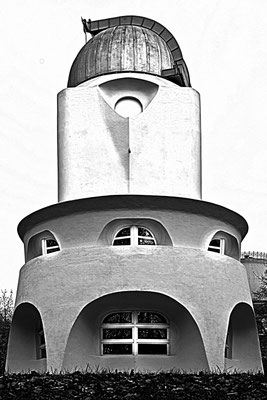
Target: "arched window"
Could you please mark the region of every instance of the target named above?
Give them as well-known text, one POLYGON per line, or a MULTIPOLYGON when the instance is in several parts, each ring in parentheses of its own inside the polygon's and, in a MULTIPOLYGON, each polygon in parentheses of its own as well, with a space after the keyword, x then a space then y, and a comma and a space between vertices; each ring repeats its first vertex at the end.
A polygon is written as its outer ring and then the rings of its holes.
POLYGON ((109 314, 103 320, 101 328, 101 345, 102 355, 150 355, 154 354, 169 355, 169 326, 165 317, 158 313, 145 311, 124 311, 109 314))
POLYGON ((129 226, 131 227, 126 227, 117 232, 113 241, 113 245, 131 245, 135 246, 140 245, 156 245, 156 241, 152 233, 147 228, 138 226, 129 226))
POLYGON ((31 237, 29 240, 26 252, 26 261, 28 261, 36 257, 38 257, 42 255, 47 255, 56 252, 60 251, 60 245, 57 240, 53 233, 47 230, 45 230, 31 237))
POLYGON ((211 239, 207 249, 211 252, 215 252, 219 254, 228 256, 236 259, 239 260, 240 256, 240 244, 237 239, 237 238, 230 234, 226 232, 222 231, 217 231, 211 239))

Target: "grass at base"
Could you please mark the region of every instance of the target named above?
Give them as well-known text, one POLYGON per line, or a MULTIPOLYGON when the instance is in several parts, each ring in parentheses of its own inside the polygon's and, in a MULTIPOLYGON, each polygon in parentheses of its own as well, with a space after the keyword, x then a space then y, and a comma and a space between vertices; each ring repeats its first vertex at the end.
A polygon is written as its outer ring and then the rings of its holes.
POLYGON ((267 398, 267 377, 261 374, 256 375, 244 373, 229 374, 225 373, 210 373, 188 374, 177 372, 142 373, 134 372, 111 372, 107 371, 91 372, 79 372, 54 374, 50 373, 41 374, 34 371, 24 374, 5 374, 0 377, 0 400, 18 399, 31 400, 42 400, 46 399, 53 400, 67 400, 71 399, 98 400, 124 399, 128 400, 143 399, 169 400, 178 399, 194 399, 198 400, 207 399, 237 399, 241 400, 252 399, 258 400, 267 398))

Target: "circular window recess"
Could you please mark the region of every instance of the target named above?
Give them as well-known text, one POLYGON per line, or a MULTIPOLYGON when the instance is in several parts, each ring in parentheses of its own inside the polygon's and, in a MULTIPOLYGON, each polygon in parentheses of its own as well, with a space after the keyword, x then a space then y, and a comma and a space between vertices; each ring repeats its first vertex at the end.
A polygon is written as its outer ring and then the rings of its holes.
POLYGON ((141 103, 137 98, 133 97, 124 97, 120 99, 119 99, 115 105, 115 111, 120 115, 125 118, 130 117, 134 117, 140 114, 143 110, 142 104, 141 103))

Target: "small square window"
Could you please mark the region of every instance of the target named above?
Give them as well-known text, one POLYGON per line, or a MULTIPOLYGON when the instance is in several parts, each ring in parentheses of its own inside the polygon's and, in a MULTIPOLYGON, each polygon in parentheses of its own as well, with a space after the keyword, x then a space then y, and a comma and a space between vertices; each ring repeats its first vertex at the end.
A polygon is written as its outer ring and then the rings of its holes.
POLYGON ((59 245, 55 239, 42 239, 42 254, 44 255, 59 251, 60 251, 59 245))

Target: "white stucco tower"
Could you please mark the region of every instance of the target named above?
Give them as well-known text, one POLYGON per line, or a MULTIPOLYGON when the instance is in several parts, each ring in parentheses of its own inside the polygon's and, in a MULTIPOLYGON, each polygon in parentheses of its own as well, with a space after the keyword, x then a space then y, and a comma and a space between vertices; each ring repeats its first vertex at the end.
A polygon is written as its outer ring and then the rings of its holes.
POLYGON ((59 203, 30 214, 20 222, 18 230, 25 247, 26 260, 20 272, 15 310, 8 348, 7 368, 13 372, 31 369, 69 371, 87 366, 117 369, 157 370, 174 368, 190 371, 221 369, 262 370, 259 344, 246 270, 239 261, 241 241, 247 232, 247 223, 241 216, 230 210, 201 200, 201 142, 199 94, 191 87, 188 71, 177 42, 170 32, 160 24, 150 19, 132 15, 96 21, 83 21, 84 30, 92 35, 75 59, 70 71, 68 87, 58 94, 58 175, 59 203))

